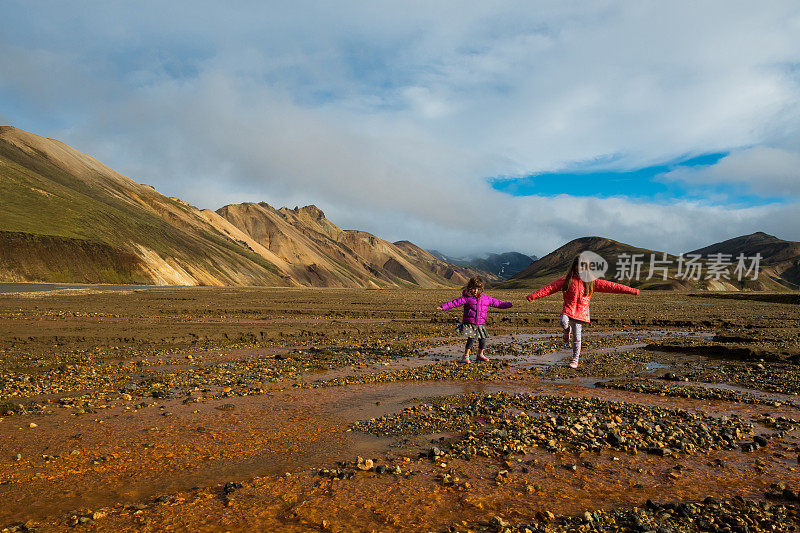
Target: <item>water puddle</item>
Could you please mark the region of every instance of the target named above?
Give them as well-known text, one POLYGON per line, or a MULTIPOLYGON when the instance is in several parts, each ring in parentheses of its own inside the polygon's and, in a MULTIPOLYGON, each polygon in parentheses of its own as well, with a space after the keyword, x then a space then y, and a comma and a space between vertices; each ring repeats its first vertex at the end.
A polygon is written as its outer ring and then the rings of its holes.
MULTIPOLYGON (((491 347, 500 345, 522 353, 514 354, 498 353, 490 355, 492 359, 506 360, 521 368, 545 368, 551 366, 566 365, 572 355, 571 342, 565 344, 566 348, 541 354, 532 354, 533 350, 551 341, 561 341, 561 334, 536 334, 496 335, 488 338, 489 352, 491 354, 491 347)), ((642 337, 649 341, 658 341, 670 336, 712 338, 714 332, 679 332, 667 330, 649 330, 631 331, 600 331, 583 334, 584 341, 599 338, 633 336, 642 337)), ((420 351, 420 357, 432 361, 460 359, 463 353, 464 340, 459 342, 434 347, 420 351)), ((628 351, 643 348, 651 342, 636 342, 600 349, 584 348, 583 353, 591 352, 597 354, 628 351)), ((645 363, 648 372, 670 366, 655 362, 645 363)))
POLYGON ((797 401, 797 395, 790 395, 767 392, 760 390, 722 383, 686 382, 679 382, 680 385, 686 387, 692 387, 712 389, 728 390, 740 393, 750 394, 757 397, 769 400, 773 400, 784 403, 792 403, 797 401))
POLYGON ((646 371, 642 373, 653 373, 659 369, 666 368, 671 368, 671 365, 655 362, 644 362, 644 364, 646 371))
POLYGON ((122 285, 100 284, 82 284, 60 283, 17 282, 4 282, 0 284, 0 294, 8 294, 31 293, 75 289, 79 289, 97 291, 131 290, 154 289, 161 288, 159 289, 171 288, 167 286, 141 285, 122 285))

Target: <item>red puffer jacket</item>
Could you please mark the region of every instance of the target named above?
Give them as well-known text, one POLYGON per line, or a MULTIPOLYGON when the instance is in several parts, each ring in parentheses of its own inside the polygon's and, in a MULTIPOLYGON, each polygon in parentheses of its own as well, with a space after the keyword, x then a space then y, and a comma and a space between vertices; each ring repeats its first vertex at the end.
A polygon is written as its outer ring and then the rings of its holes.
MULTIPOLYGON (((563 295, 564 303, 562 313, 578 321, 589 323, 590 319, 590 302, 591 296, 584 296, 584 285, 579 277, 573 277, 569 287, 563 295)), ((596 279, 594 283, 594 292, 639 294, 639 290, 628 286, 602 279, 596 279)), ((561 290, 566 278, 562 277, 527 296, 528 301, 547 296, 561 290)))

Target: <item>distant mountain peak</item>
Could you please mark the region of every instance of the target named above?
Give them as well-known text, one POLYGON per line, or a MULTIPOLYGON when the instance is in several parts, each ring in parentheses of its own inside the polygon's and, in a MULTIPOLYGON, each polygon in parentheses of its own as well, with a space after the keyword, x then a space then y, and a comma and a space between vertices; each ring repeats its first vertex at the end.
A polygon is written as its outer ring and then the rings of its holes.
POLYGON ((489 253, 482 256, 477 256, 465 258, 457 258, 448 256, 437 250, 429 250, 429 253, 438 259, 462 266, 469 267, 489 272, 503 280, 508 279, 527 267, 538 258, 531 256, 517 252, 489 253))
POLYGON ((291 213, 295 216, 304 216, 316 221, 324 219, 327 220, 323 211, 315 205, 311 204, 303 207, 295 206, 294 208, 282 207, 277 210, 285 215, 291 213))
POLYGON ((597 236, 587 236, 574 239, 567 244, 582 244, 588 248, 600 246, 604 246, 620 244, 620 242, 609 238, 597 236))
POLYGON ((324 212, 315 205, 311 204, 300 208, 296 207, 293 209, 297 213, 306 215, 316 220, 326 218, 324 212))

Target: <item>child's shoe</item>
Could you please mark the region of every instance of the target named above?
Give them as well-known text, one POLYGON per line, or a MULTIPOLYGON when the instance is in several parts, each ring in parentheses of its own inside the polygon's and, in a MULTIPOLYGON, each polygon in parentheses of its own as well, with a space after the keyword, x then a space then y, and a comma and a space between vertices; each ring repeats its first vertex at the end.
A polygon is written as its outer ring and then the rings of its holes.
POLYGON ((482 354, 479 354, 476 359, 476 361, 487 362, 490 360, 484 355, 482 354))
POLYGON ((569 364, 569 366, 572 368, 577 368, 578 366, 579 358, 575 356, 574 355, 569 364))
POLYGON ((466 364, 468 364, 470 363, 470 359, 469 354, 464 354, 462 358, 462 362, 466 364))

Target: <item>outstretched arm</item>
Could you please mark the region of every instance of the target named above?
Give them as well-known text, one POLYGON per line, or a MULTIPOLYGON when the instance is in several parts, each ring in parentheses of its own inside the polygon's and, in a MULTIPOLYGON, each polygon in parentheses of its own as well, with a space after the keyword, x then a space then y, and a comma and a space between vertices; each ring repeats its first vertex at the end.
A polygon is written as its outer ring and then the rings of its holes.
POLYGON ((513 304, 510 302, 504 302, 492 297, 488 297, 488 302, 489 306, 494 307, 500 308, 502 309, 511 308, 513 304))
POLYGON ((614 293, 639 295, 639 289, 634 288, 607 280, 601 279, 594 280, 594 292, 614 293))
POLYGON ((526 297, 528 301, 544 297, 554 293, 562 289, 565 281, 565 277, 563 277, 558 279, 530 294, 526 297))
POLYGON ((441 310, 447 310, 458 307, 462 306, 466 303, 466 299, 463 296, 456 299, 447 302, 441 305, 441 310))

